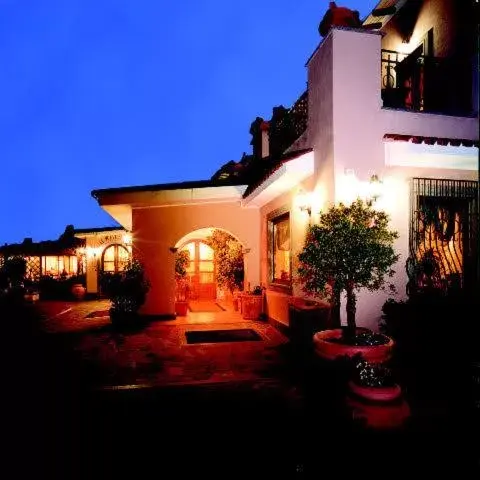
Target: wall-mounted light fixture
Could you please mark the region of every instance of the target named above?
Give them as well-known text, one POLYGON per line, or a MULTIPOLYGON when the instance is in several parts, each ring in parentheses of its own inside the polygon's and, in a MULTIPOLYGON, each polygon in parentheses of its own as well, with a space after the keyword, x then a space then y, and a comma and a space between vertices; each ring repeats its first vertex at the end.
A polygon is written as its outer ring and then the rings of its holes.
POLYGON ((124 234, 122 239, 124 244, 128 246, 130 246, 132 243, 132 235, 129 233, 125 233, 127 234, 124 234))
POLYGON ((93 258, 95 259, 98 255, 100 251, 100 248, 98 247, 87 246, 86 249, 86 253, 89 258, 93 258))
POLYGON ((311 193, 304 192, 302 189, 297 195, 296 202, 298 206, 298 207, 301 211, 305 211, 307 212, 309 216, 311 216, 312 210, 312 204, 311 193))
POLYGON ((369 184, 368 187, 368 196, 367 201, 371 204, 377 201, 380 196, 381 196, 383 188, 383 183, 380 179, 378 175, 374 173, 370 178, 369 184))

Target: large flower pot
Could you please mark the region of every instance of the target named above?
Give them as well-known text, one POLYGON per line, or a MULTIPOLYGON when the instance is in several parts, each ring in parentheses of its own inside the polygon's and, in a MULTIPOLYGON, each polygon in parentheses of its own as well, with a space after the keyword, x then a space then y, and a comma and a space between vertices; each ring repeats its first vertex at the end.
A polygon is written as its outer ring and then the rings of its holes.
POLYGON ((175 310, 176 316, 186 316, 188 313, 188 302, 186 301, 176 301, 175 304, 175 310))
POLYGON ((401 390, 400 386, 396 384, 392 386, 384 387, 373 387, 363 386, 359 385, 352 381, 350 381, 348 385, 351 392, 357 396, 364 399, 368 401, 379 402, 390 402, 399 398, 401 394, 401 390))
POLYGON ((73 286, 72 284, 71 292, 72 294, 76 300, 83 300, 86 294, 86 287, 81 284, 74 284, 73 286))
POLYGON ((243 319, 255 320, 259 320, 263 310, 263 295, 256 295, 242 294, 242 313, 243 319))
POLYGON ((313 337, 313 340, 316 354, 320 357, 326 360, 333 360, 344 356, 353 357, 356 355, 361 354, 366 361, 372 363, 381 363, 385 362, 391 358, 393 352, 394 342, 391 338, 387 337, 388 341, 386 344, 373 346, 359 346, 343 344, 333 341, 342 337, 342 329, 334 329, 317 332, 313 337))
POLYGON ((360 421, 367 428, 377 430, 386 430, 397 429, 403 427, 410 416, 410 409, 408 404, 405 400, 401 399, 392 402, 376 403, 370 403, 353 397, 347 396, 345 400, 347 407, 350 411, 353 420, 360 421))

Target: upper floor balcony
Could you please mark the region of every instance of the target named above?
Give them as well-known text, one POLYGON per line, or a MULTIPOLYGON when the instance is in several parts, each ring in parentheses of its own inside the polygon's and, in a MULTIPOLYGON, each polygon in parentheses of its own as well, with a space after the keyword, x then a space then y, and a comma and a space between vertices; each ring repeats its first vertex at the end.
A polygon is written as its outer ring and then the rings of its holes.
POLYGON ((381 94, 384 108, 385 107, 421 112, 460 116, 469 116, 475 113, 473 87, 473 72, 471 63, 461 58, 440 58, 416 53, 406 54, 391 50, 381 49, 381 94))

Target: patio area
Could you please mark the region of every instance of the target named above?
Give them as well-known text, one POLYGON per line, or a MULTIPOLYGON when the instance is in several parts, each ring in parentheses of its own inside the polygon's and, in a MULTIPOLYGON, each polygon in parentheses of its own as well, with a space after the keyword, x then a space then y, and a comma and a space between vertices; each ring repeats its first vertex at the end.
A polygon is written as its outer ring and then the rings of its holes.
POLYGON ((287 343, 287 338, 268 323, 243 319, 240 313, 228 309, 215 312, 189 312, 187 316, 171 320, 152 321, 139 330, 130 332, 118 332, 112 329, 110 320, 106 313, 108 309, 108 301, 92 301, 75 303, 41 302, 38 306, 43 315, 42 329, 68 346, 80 363, 84 380, 95 389, 130 389, 229 382, 249 382, 253 384, 275 383, 280 385, 286 367, 282 349, 287 343), (207 332, 220 330, 227 333, 235 331, 249 332, 257 338, 216 343, 187 343, 188 332, 207 332))

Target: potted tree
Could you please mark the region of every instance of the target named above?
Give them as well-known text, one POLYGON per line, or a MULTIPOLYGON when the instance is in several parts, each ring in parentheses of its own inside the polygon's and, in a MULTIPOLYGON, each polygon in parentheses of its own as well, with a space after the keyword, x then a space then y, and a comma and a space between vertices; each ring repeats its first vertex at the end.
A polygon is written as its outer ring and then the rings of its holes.
POLYGON ((132 327, 139 324, 139 316, 138 311, 145 301, 150 285, 147 279, 142 265, 138 261, 132 260, 123 271, 112 274, 105 274, 102 278, 102 290, 110 301, 111 305, 109 312, 112 325, 116 327, 132 327))
POLYGON ((175 253, 175 274, 176 282, 175 313, 179 316, 186 316, 188 312, 188 303, 190 290, 190 286, 187 277, 187 268, 190 261, 189 252, 185 250, 180 250, 175 253))
MULTIPOLYGON (((398 236, 397 232, 388 229, 389 218, 385 212, 374 210, 371 204, 359 199, 349 206, 342 204, 334 206, 320 215, 318 224, 311 225, 308 230, 304 247, 298 257, 299 261, 298 276, 305 293, 310 296, 320 296, 329 298, 336 321, 339 326, 340 300, 342 292, 346 292, 347 328, 325 330, 314 335, 315 348, 320 357, 331 360, 344 355, 351 357, 361 353, 366 360, 380 362, 390 357, 394 342, 387 336, 356 328, 356 292, 363 287, 371 291, 387 288, 387 278, 393 276, 394 272, 391 267, 398 259, 398 255, 394 252, 393 243, 398 236)), ((394 291, 393 284, 388 286, 394 291)))

